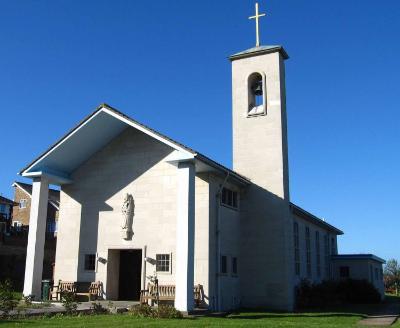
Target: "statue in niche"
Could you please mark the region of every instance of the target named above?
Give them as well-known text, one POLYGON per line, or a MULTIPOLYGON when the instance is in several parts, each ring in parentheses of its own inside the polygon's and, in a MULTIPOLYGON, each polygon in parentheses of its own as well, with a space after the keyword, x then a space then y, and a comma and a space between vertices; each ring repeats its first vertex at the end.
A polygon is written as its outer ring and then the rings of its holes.
POLYGON ((133 223, 134 211, 135 207, 134 200, 132 195, 127 193, 125 196, 124 201, 122 207, 123 220, 121 225, 122 231, 121 229, 123 239, 127 240, 131 240, 134 233, 132 227, 133 223))

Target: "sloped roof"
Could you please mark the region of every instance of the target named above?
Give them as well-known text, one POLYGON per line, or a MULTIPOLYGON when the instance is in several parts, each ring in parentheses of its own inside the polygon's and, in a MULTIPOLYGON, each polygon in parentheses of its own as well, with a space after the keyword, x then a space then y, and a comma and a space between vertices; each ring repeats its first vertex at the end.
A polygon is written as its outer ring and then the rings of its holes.
POLYGON ((0 196, 0 204, 13 205, 17 204, 14 201, 2 196, 0 196))
POLYGON ((278 45, 272 45, 268 46, 260 46, 251 48, 244 51, 239 52, 232 55, 228 58, 232 61, 238 59, 260 55, 270 53, 276 52, 280 52, 282 56, 284 59, 288 59, 289 57, 285 50, 282 46, 278 45))
POLYGON ((174 148, 185 152, 192 155, 193 157, 217 170, 227 173, 233 178, 243 184, 249 184, 250 180, 219 163, 183 144, 172 139, 149 127, 131 118, 125 114, 106 104, 101 104, 95 111, 84 119, 64 136, 41 155, 21 170, 19 174, 27 176, 32 172, 37 171, 47 171, 69 173, 91 155, 103 147, 126 128, 130 125, 174 148), (68 152, 68 156, 65 156, 65 152, 68 152))
MULTIPOLYGON (((49 188, 49 194, 48 199, 49 197, 49 203, 55 207, 57 209, 59 208, 60 198, 60 191, 58 190, 49 188)), ((14 187, 18 187, 24 191, 24 192, 30 196, 32 196, 32 184, 22 183, 24 182, 15 181, 13 184, 14 187)))
POLYGON ((290 203, 291 211, 295 214, 308 221, 326 229, 338 235, 342 235, 343 231, 331 225, 330 224, 314 215, 298 206, 292 203, 290 203))

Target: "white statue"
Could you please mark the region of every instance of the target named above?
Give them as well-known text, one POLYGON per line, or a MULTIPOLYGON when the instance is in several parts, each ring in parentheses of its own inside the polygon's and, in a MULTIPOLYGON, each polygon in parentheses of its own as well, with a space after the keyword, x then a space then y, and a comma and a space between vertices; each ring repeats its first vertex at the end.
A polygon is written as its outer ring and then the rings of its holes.
POLYGON ((122 229, 122 237, 126 240, 131 240, 133 235, 133 231, 132 229, 134 213, 135 206, 133 197, 132 195, 127 193, 125 196, 124 201, 122 208, 123 219, 121 227, 122 229))

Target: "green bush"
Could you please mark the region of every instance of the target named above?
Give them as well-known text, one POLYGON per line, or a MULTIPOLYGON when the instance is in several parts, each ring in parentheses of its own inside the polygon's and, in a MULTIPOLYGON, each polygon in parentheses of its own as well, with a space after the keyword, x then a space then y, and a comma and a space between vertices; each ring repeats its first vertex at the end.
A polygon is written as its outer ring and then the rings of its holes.
POLYGON ((12 311, 18 304, 18 300, 16 300, 14 294, 12 286, 10 280, 5 280, 4 282, 0 282, 0 310, 4 312, 3 313, 4 315, 8 315, 10 311, 12 311))
POLYGON ((175 319, 181 318, 183 317, 182 313, 171 306, 161 305, 157 307, 152 307, 146 304, 142 305, 136 305, 131 307, 129 311, 130 315, 140 318, 144 318, 147 317, 152 318, 175 319))
POLYGON ((77 310, 78 304, 75 299, 75 294, 72 292, 62 292, 61 294, 61 298, 62 304, 65 310, 66 314, 75 314, 77 310))
POLYGON ((183 317, 182 313, 171 306, 170 306, 161 305, 156 308, 154 308, 155 312, 155 317, 159 318, 174 319, 179 319, 183 317))
POLYGON ((152 312, 153 314, 153 311, 151 307, 149 305, 145 304, 141 304, 139 305, 135 305, 131 306, 129 310, 129 314, 135 317, 141 318, 148 317, 153 317, 152 312))
POLYGON ((109 310, 101 305, 100 303, 92 302, 92 305, 90 311, 91 314, 102 314, 109 313, 109 310))
POLYGON ((361 303, 365 304, 378 303, 381 301, 381 296, 374 286, 366 280, 362 280, 346 279, 348 280, 336 281, 324 281, 318 284, 312 284, 307 280, 303 280, 296 288, 296 304, 298 308, 318 308, 335 305, 344 304, 352 304, 361 303))

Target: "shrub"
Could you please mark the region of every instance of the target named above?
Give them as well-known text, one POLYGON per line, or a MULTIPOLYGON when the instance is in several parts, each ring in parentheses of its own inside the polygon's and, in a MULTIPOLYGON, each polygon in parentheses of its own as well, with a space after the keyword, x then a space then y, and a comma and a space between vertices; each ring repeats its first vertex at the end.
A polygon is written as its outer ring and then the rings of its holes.
POLYGON ((174 308, 173 306, 169 306, 161 305, 154 309, 154 311, 155 317, 159 318, 174 319, 179 319, 183 317, 182 313, 174 308))
POLYGON ((23 296, 23 299, 26 307, 31 307, 32 305, 32 299, 33 299, 32 295, 27 295, 29 296, 23 296))
POLYGON ((152 312, 153 314, 153 311, 151 307, 149 305, 145 304, 142 304, 138 305, 134 305, 130 307, 129 312, 132 316, 140 318, 149 317, 153 317, 152 312))
POLYGON ((131 307, 129 311, 131 315, 140 318, 149 317, 153 318, 174 319, 182 318, 183 317, 182 313, 171 306, 161 305, 157 307, 152 307, 146 304, 142 304, 140 305, 136 305, 131 307))
POLYGON ((309 308, 322 307, 341 304, 345 303, 349 304, 362 303, 366 304, 371 303, 379 303, 381 298, 379 293, 372 284, 365 280, 361 280, 347 279, 349 280, 335 281, 327 281, 317 284, 312 284, 307 280, 303 280, 296 288, 296 304, 298 308, 309 308))
POLYGON ((0 310, 3 311, 4 315, 8 315, 10 311, 12 311, 18 304, 18 300, 15 299, 11 282, 7 280, 3 282, 0 282, 0 310))
POLYGON ((100 303, 92 302, 91 310, 91 314, 102 314, 109 313, 109 310, 101 305, 100 303))
POLYGON ((75 299, 75 294, 72 292, 62 292, 61 294, 61 298, 63 306, 65 309, 66 314, 75 314, 77 310, 78 304, 75 299))

